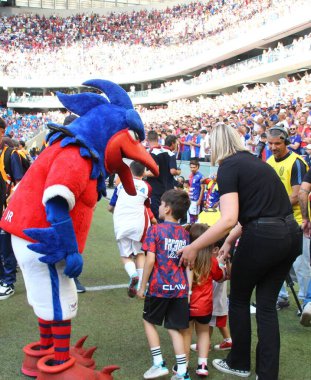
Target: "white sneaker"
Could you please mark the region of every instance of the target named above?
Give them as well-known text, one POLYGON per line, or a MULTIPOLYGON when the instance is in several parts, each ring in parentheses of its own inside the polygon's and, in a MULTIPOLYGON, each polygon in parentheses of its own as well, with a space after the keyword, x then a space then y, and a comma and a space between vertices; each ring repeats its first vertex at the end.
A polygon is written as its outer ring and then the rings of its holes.
POLYGON ((166 366, 164 360, 161 365, 154 365, 147 371, 143 374, 144 379, 153 379, 161 377, 167 375, 169 372, 168 368, 166 366))
POLYGON ((193 345, 192 343, 190 347, 191 351, 197 352, 198 350, 197 344, 195 342, 193 345))
POLYGON ((214 359, 212 363, 215 368, 221 372, 226 373, 233 375, 235 375, 241 377, 249 377, 251 373, 250 371, 238 370, 230 368, 225 360, 219 359, 214 359))
POLYGON ((301 315, 300 322, 303 326, 307 327, 311 327, 311 302, 308 302, 305 306, 303 310, 301 315))
POLYGON ((1 282, 0 285, 0 300, 5 300, 12 296, 15 292, 14 285, 9 285, 3 282, 1 282))

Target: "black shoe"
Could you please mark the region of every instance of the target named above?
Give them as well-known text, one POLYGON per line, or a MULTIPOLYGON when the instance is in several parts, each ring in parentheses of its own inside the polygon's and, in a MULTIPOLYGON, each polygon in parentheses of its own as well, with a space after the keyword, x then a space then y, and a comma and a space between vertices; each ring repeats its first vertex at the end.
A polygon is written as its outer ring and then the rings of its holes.
POLYGON ((76 287, 77 293, 82 293, 86 292, 86 288, 82 285, 78 279, 79 278, 74 278, 74 280, 76 287))
POLYGON ((289 300, 284 298, 279 298, 277 301, 276 305, 276 309, 279 310, 284 309, 282 308, 286 308, 290 306, 289 300))

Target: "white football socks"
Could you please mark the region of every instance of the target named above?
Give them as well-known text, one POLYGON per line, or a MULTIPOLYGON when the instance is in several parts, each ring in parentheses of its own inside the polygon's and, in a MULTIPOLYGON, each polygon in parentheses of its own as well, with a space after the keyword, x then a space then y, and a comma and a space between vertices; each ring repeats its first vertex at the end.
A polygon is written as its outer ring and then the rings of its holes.
POLYGON ((130 278, 136 275, 137 275, 136 267, 134 262, 130 261, 128 262, 124 265, 125 270, 128 274, 130 278))

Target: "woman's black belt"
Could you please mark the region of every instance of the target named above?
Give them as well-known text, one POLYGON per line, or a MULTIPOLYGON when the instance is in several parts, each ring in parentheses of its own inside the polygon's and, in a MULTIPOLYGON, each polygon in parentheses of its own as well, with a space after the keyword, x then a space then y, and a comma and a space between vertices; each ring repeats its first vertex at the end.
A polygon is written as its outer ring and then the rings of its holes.
POLYGON ((283 218, 281 217, 261 217, 257 219, 253 220, 246 224, 278 224, 282 223, 291 222, 295 220, 293 214, 291 214, 283 218))

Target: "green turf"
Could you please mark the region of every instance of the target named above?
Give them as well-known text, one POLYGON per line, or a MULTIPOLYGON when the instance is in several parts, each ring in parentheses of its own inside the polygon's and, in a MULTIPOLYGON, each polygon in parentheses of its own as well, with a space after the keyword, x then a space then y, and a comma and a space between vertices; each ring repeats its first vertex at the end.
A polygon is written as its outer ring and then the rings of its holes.
MULTIPOLYGON (((86 334, 90 335, 87 341, 89 347, 97 344, 98 348, 94 355, 98 368, 108 364, 119 364, 122 370, 115 372, 115 380, 139 380, 151 364, 151 360, 142 325, 142 301, 128 298, 124 289, 87 292, 79 296, 79 310, 77 318, 73 322, 73 341, 86 334)), ((26 344, 38 339, 36 320, 31 308, 28 306, 22 278, 19 272, 16 288, 16 294, 9 299, 0 303, 0 345, 1 349, 0 380, 27 379, 19 373, 23 355, 21 348, 26 344)), ((106 210, 107 202, 103 201, 98 204, 84 257, 85 261, 84 271, 80 279, 84 285, 90 286, 127 283, 127 277, 121 265, 113 232, 112 217, 106 210)), ((291 302, 290 308, 279 312, 280 327, 282 344, 281 349, 280 380, 311 380, 311 329, 304 328, 299 323, 294 302, 291 302)), ((160 329, 162 350, 170 368, 175 363, 169 338, 164 329, 160 329)), ((237 378, 221 374, 210 366, 210 377, 216 380, 237 378)), ((252 315, 253 329, 253 371, 251 379, 255 379, 254 370, 254 351, 256 340, 256 319, 252 315)), ((209 360, 225 357, 225 353, 218 353, 212 350, 209 360)), ((193 371, 195 367, 195 355, 191 357, 191 374, 193 379, 197 378, 193 371)), ((220 335, 215 331, 212 344, 220 343, 220 335)))

